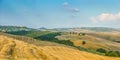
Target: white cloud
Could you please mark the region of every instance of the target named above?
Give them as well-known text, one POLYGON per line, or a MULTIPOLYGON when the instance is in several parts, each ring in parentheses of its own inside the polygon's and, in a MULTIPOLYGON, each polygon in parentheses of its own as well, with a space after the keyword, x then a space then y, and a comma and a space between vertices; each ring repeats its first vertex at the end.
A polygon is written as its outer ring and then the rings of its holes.
POLYGON ((115 14, 103 13, 95 17, 91 17, 90 19, 94 22, 96 21, 97 22, 107 22, 112 21, 116 21, 120 20, 120 12, 115 14))
POLYGON ((69 3, 68 2, 64 2, 62 5, 65 7, 69 5, 69 3))
POLYGON ((80 11, 79 8, 77 8, 69 6, 70 4, 67 2, 65 2, 61 5, 67 10, 73 12, 79 12, 80 11))
POLYGON ((70 3, 66 2, 62 3, 63 8, 70 13, 73 13, 71 15, 72 19, 73 17, 77 17, 77 13, 81 10, 80 9, 75 7, 72 7, 70 3))
POLYGON ((71 8, 71 11, 75 12, 79 12, 79 9, 77 8, 71 8))

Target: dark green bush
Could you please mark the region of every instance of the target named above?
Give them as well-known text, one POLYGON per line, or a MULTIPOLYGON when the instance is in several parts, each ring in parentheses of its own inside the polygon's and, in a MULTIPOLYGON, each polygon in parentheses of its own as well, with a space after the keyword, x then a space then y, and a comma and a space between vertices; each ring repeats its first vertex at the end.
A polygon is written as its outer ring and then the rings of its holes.
POLYGON ((106 49, 100 48, 95 51, 102 53, 106 53, 108 51, 104 50, 106 49))
POLYGON ((106 56, 111 56, 116 57, 120 57, 120 52, 116 51, 110 51, 106 53, 106 56))

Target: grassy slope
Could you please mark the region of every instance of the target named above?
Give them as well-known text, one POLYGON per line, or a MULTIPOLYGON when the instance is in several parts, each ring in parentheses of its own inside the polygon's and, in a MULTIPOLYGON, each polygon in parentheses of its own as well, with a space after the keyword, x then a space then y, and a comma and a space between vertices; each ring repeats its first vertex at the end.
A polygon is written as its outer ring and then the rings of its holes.
MULTIPOLYGON (((84 36, 72 35, 67 33, 63 33, 61 36, 57 36, 57 38, 59 38, 61 40, 72 40, 70 41, 75 42, 73 43, 77 46, 81 46, 86 48, 90 48, 95 50, 99 48, 103 48, 107 50, 115 50, 120 51, 120 43, 114 42, 110 40, 108 40, 104 38, 100 37, 101 36, 107 37, 106 36, 108 35, 102 35, 104 34, 99 35, 99 37, 95 35, 91 34, 88 34, 84 36), (82 41, 86 41, 86 44, 84 45, 82 45, 82 41)), ((111 36, 115 38, 115 37, 119 37, 118 36, 111 34, 111 36)), ((120 39, 120 37, 118 38, 116 39, 120 39)), ((99 34, 99 33, 98 32, 98 34, 99 34)), ((110 34, 109 33, 109 35, 110 35, 110 34)))
POLYGON ((88 30, 96 32, 111 32, 116 31, 120 32, 120 30, 115 28, 102 27, 83 27, 80 29, 88 30))
POLYGON ((57 46, 57 45, 61 46, 65 46, 66 45, 59 44, 52 42, 45 41, 39 40, 34 39, 30 37, 22 36, 13 35, 4 33, 0 33, 0 35, 6 36, 9 37, 22 41, 26 42, 30 44, 33 44, 39 46, 57 46))
POLYGON ((101 38, 115 42, 118 42, 119 44, 120 40, 120 32, 115 32, 107 33, 103 32, 105 33, 101 32, 98 33, 99 32, 97 32, 95 33, 87 33, 90 35, 101 38))
MULTIPOLYGON (((120 46, 119 48, 120 44, 115 42, 104 39, 100 37, 97 37, 93 35, 88 34, 84 36, 72 35, 71 35, 67 33, 64 33, 60 36, 56 36, 61 40, 71 40, 74 44, 76 46, 80 46, 85 48, 89 48, 93 50, 94 49, 95 50, 100 48, 104 48, 106 50, 116 51, 120 51, 120 46), (83 43, 81 42, 86 41, 86 44, 84 45, 81 44, 83 43)), ((11 32, 14 34, 15 33, 16 36, 16 34, 20 35, 22 33, 23 36, 28 36, 33 38, 42 36, 47 34, 48 36, 49 33, 53 33, 54 32, 46 31, 28 31, 26 34, 26 31, 24 35, 23 32, 24 31, 19 31, 17 32, 11 32)), ((35 42, 35 44, 39 45, 38 42, 35 42)), ((52 41, 48 39, 47 41, 52 41)), ((95 51, 94 52, 92 51, 90 52, 94 53, 95 51)), ((27 41, 31 43, 33 42, 27 41)), ((53 41, 54 36, 52 39, 53 41)), ((51 36, 50 34, 49 38, 51 36)), ((59 42, 58 40, 57 42, 59 42)))
POLYGON ((1 35, 0 36, 0 60, 120 60, 120 58, 116 58, 112 57, 101 56, 85 52, 70 48, 59 46, 37 46, 33 44, 31 44, 18 40, 11 38, 1 35))

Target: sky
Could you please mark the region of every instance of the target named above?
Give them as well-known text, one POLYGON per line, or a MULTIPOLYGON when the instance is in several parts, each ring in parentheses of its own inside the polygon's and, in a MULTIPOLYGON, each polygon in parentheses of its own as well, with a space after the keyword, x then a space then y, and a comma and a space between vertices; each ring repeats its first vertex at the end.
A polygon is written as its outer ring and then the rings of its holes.
POLYGON ((106 27, 119 28, 120 24, 120 0, 0 0, 0 25, 4 25, 21 26, 25 26, 35 28, 45 27, 48 28, 60 28, 83 27, 106 27))

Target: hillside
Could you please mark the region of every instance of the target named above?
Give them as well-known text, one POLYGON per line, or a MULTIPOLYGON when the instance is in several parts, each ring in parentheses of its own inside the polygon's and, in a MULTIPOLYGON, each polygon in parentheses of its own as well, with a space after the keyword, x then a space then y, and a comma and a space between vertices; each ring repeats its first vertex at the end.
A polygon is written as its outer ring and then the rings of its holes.
POLYGON ((111 41, 120 43, 120 32, 113 32, 109 33, 111 32, 107 33, 108 32, 104 33, 106 32, 102 33, 104 32, 98 32, 100 33, 97 32, 95 33, 86 33, 89 35, 95 36, 96 37, 105 39, 111 41))
POLYGON ((78 31, 85 32, 120 32, 120 29, 119 28, 115 28, 103 27, 87 27, 73 28, 58 28, 48 29, 44 27, 39 28, 37 29, 31 28, 24 26, 1 26, 0 24, 0 31, 4 32, 8 32, 21 31, 33 31, 33 30, 37 31, 41 30, 39 31, 47 31, 60 32, 69 32, 67 31, 72 32, 70 31, 74 32, 72 31, 77 31, 80 32, 78 31))
POLYGON ((68 33, 64 33, 60 36, 55 37, 58 38, 60 40, 69 40, 73 42, 75 46, 79 46, 92 49, 96 50, 100 48, 102 48, 106 50, 111 51, 111 50, 114 51, 120 51, 120 42, 119 44, 120 39, 120 35, 119 34, 107 33, 98 33, 100 32, 96 33, 95 32, 91 33, 84 33, 87 35, 78 35, 78 34, 74 32, 74 34, 68 33), (84 40, 86 43, 84 46, 82 43, 84 40))
POLYGON ((106 59, 111 60, 120 60, 120 58, 109 57, 101 56, 94 54, 89 53, 77 50, 77 49, 70 48, 59 46, 37 46, 33 44, 31 44, 18 40, 11 38, 6 36, 0 35, 0 60, 108 60, 106 59))
POLYGON ((81 32, 79 31, 84 32, 120 32, 120 29, 119 28, 115 28, 103 27, 77 27, 79 28, 75 27, 77 28, 60 28, 48 29, 47 30, 51 31, 55 31, 68 32, 76 32, 74 31, 79 32, 81 32))
POLYGON ((37 29, 30 28, 23 26, 1 26, 0 24, 0 31, 3 32, 7 32, 20 31, 28 31, 35 30, 37 29))
POLYGON ((119 31, 120 33, 120 30, 116 28, 103 27, 81 27, 81 29, 88 30, 96 32, 108 32, 119 31))
MULTIPOLYGON (((42 41, 40 40, 44 41, 48 41, 54 43, 52 42, 65 45, 70 46, 71 46, 80 50, 81 50, 97 54, 109 56, 120 57, 120 45, 119 41, 120 37, 119 38, 119 34, 118 32, 116 36, 116 33, 110 32, 112 33, 108 32, 102 32, 104 33, 100 32, 96 33, 97 32, 88 32, 90 33, 86 32, 88 33, 80 32, 58 32, 42 31, 23 31, 25 32, 21 31, 17 31, 15 32, 7 32, 10 34, 19 35, 26 36, 42 41), (112 36, 112 40, 111 38, 112 36)), ((29 43, 33 43, 31 42, 29 41, 29 43)), ((36 41, 35 44, 37 43, 36 41)), ((22 38, 21 40, 23 40, 22 38)), ((38 43, 37 45, 39 45, 38 43)))

